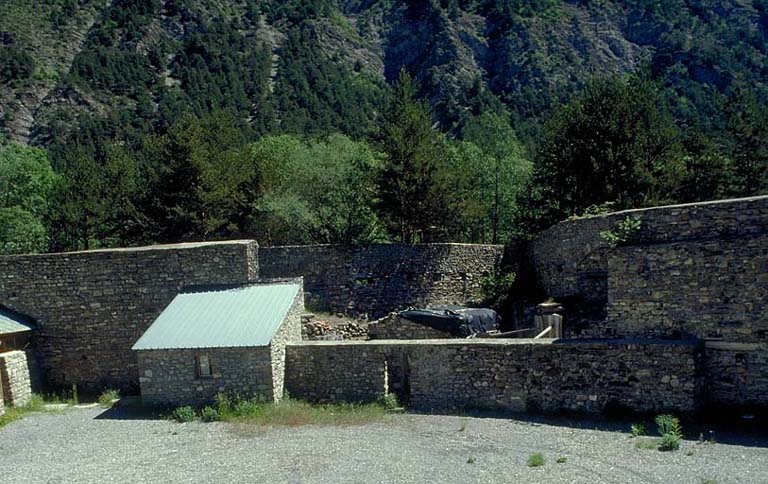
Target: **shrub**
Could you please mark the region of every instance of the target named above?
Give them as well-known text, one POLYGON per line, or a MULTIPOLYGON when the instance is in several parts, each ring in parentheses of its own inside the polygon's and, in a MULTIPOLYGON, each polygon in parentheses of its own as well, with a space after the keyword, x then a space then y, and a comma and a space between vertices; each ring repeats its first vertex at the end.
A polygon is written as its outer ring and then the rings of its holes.
POLYGON ((544 465, 545 463, 545 459, 542 453, 535 453, 528 457, 527 464, 530 467, 539 467, 544 465))
POLYGON ((682 440, 680 436, 672 433, 669 433, 662 435, 659 445, 658 449, 661 451, 671 451, 678 450, 680 445, 681 440, 682 440))
POLYGON ((481 282, 482 292, 484 298, 483 305, 488 306, 497 310, 505 306, 509 300, 514 282, 517 274, 511 272, 507 273, 495 272, 483 278, 481 282))
POLYGON ((221 418, 217 409, 210 406, 205 406, 201 411, 200 415, 203 422, 212 422, 217 421, 221 418))
POLYGON ((377 403, 383 407, 388 411, 392 411, 398 408, 399 404, 396 395, 392 393, 388 393, 383 395, 378 399, 377 403))
POLYGON ((612 230, 602 231, 600 233, 601 238, 607 242, 611 247, 615 247, 628 244, 635 238, 641 227, 642 223, 640 217, 627 216, 624 220, 617 222, 612 230))
POLYGON ((633 437, 637 437, 642 436, 647 434, 647 430, 645 426, 642 424, 632 424, 630 430, 631 436, 633 437))
POLYGON ((190 422, 196 420, 196 413, 194 409, 190 406, 182 406, 175 409, 172 413, 172 418, 178 422, 190 422))
POLYGON ((113 389, 107 389, 99 395, 98 399, 98 403, 103 407, 108 408, 112 407, 114 403, 120 396, 118 391, 113 389))

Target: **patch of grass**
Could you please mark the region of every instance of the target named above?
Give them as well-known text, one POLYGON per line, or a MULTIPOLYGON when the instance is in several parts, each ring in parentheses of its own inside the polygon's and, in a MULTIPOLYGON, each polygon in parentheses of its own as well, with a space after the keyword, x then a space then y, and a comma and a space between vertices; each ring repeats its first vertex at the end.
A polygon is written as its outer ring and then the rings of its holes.
POLYGON ((545 459, 542 453, 535 453, 528 457, 527 464, 530 467, 540 467, 545 465, 545 459))
POLYGON ((462 417, 460 420, 460 423, 458 431, 460 432, 464 432, 466 430, 467 426, 467 422, 468 422, 466 417, 462 417))
POLYGON ((474 456, 470 456, 467 461, 468 464, 474 464, 476 462, 476 458, 474 456))
POLYGON ((659 439, 649 438, 642 438, 635 441, 635 448, 639 449, 654 450, 658 449, 659 443, 659 439))
POLYGON ((220 420, 219 411, 215 408, 207 406, 201 410, 200 414, 202 422, 212 422, 220 420))
POLYGON ((561 456, 556 459, 556 463, 561 464, 565 463, 567 462, 567 458, 565 456, 561 456))
POLYGON ((380 403, 362 404, 352 404, 346 403, 313 405, 302 401, 285 398, 277 403, 269 403, 251 399, 229 398, 223 395, 218 395, 215 407, 219 414, 221 420, 225 421, 246 423, 265 426, 300 426, 307 425, 348 426, 361 425, 383 419, 390 411, 388 407, 380 403))
POLYGON ((392 393, 388 393, 383 395, 378 399, 377 403, 389 411, 393 411, 399 408, 400 406, 396 395, 392 393))
POLYGON ((647 431, 646 426, 640 423, 635 423, 637 424, 632 424, 630 429, 630 433, 632 437, 638 437, 642 436, 647 435, 647 431))
POLYGON ((102 406, 106 408, 110 408, 114 405, 115 401, 120 398, 119 391, 112 389, 107 389, 100 394, 97 401, 102 406))
POLYGON ((29 414, 44 411, 45 401, 42 396, 33 393, 31 400, 27 405, 15 407, 10 407, 12 406, 5 407, 5 413, 0 418, 0 428, 1 428, 10 423, 21 419, 25 416, 29 414))

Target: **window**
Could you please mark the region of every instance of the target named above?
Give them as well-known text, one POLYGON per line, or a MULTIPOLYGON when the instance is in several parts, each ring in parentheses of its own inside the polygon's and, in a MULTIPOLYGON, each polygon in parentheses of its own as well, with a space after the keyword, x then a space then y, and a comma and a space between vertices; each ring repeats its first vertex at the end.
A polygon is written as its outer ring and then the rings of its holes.
POLYGON ((209 355, 206 354, 196 355, 196 366, 197 374, 198 378, 209 378, 213 375, 212 371, 212 367, 209 355))

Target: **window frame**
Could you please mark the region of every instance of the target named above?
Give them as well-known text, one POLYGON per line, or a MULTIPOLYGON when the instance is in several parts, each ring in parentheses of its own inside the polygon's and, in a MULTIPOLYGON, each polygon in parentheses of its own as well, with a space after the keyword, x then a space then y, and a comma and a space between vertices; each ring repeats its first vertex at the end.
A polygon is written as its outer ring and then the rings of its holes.
POLYGON ((195 355, 195 365, 196 375, 198 379, 208 379, 213 378, 213 367, 211 358, 208 353, 202 353, 195 355), (203 372, 203 363, 204 359, 207 363, 207 372, 203 372))

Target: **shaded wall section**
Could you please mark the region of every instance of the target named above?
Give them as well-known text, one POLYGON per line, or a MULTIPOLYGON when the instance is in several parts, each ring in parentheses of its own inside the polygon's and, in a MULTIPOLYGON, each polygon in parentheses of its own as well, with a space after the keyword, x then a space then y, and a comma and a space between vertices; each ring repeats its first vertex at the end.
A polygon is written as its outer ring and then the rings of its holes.
POLYGON ((501 267, 506 247, 498 245, 446 244, 405 245, 397 244, 373 244, 356 246, 325 245, 321 246, 289 246, 260 248, 260 273, 265 278, 304 277, 307 304, 310 309, 359 315, 367 315, 371 318, 381 317, 392 311, 414 306, 441 304, 461 304, 482 299, 481 285, 483 278, 501 267))
POLYGON ((558 342, 536 340, 430 340, 432 341, 308 342, 287 345, 286 388, 292 396, 317 401, 371 401, 390 390, 387 368, 396 359, 405 358, 405 397, 413 407, 425 409, 456 409, 475 408, 514 411, 555 411, 564 410, 599 412, 613 405, 620 405, 637 412, 692 411, 699 405, 697 372, 700 356, 699 344, 687 341, 618 340, 558 342))
POLYGON ((105 387, 135 390, 138 385, 136 357, 130 348, 178 292, 185 286, 204 284, 239 284, 255 280, 258 274, 257 245, 252 241, 222 242, 181 244, 128 249, 104 250, 57 254, 0 257, 0 304, 34 318, 39 325, 33 339, 44 384, 50 388, 68 388, 75 383, 82 389, 98 390, 105 387))

